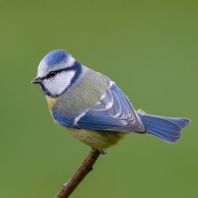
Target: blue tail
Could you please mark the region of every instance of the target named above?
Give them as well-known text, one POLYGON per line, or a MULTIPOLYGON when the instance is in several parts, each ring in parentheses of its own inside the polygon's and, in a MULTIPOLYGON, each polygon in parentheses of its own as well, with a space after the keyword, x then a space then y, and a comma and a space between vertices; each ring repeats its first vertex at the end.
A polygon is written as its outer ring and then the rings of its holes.
POLYGON ((180 136, 181 129, 188 125, 190 122, 191 121, 187 118, 178 118, 166 117, 148 114, 144 114, 139 112, 137 112, 141 119, 143 123, 146 127, 149 134, 156 136, 168 142, 173 143, 178 141, 180 136))

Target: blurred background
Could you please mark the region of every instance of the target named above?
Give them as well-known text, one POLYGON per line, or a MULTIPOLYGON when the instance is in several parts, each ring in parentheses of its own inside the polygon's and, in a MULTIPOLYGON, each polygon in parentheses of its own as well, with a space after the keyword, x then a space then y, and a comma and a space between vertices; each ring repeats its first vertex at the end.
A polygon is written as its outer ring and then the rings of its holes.
POLYGON ((1 96, 0 111, 1 120, 0 157, 0 197, 14 197, 43 198, 54 197, 61 187, 74 173, 91 149, 71 136, 61 127, 53 122, 44 97, 38 86, 33 85, 29 82, 35 77, 38 65, 43 56, 53 49, 65 49, 83 64, 110 77, 127 95, 136 109, 142 108, 148 113, 175 117, 184 116, 190 118, 193 122, 183 130, 180 141, 176 144, 169 144, 157 138, 147 135, 130 134, 115 147, 109 149, 107 154, 99 157, 92 171, 70 197, 119 198, 125 197, 150 198, 184 198, 189 197, 193 198, 198 196, 198 126, 197 103, 198 91, 197 87, 198 57, 198 2, 193 0, 141 1, 119 1, 115 0, 103 1, 73 1, 69 0, 63 1, 14 1, 1 1, 0 12, 0 52, 1 56, 0 63, 1 68, 0 77, 1 96))

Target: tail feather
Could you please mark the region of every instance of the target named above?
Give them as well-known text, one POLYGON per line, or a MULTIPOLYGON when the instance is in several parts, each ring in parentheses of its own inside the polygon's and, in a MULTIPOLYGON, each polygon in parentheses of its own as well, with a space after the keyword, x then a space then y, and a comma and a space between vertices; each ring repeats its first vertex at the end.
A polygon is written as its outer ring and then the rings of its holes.
POLYGON ((178 135, 172 136, 167 134, 163 132, 160 133, 159 131, 152 130, 151 129, 148 133, 157 137, 169 143, 174 143, 178 141, 180 137, 180 133, 176 134, 178 135))
POLYGON ((159 116, 155 115, 145 114, 138 112, 138 114, 146 127, 149 134, 156 136, 168 142, 173 143, 178 141, 180 136, 181 129, 188 125, 190 122, 190 120, 186 118, 176 118, 159 116))
POLYGON ((164 117, 164 118, 173 122, 177 124, 182 128, 183 128, 189 124, 190 122, 190 120, 186 118, 176 118, 164 117))

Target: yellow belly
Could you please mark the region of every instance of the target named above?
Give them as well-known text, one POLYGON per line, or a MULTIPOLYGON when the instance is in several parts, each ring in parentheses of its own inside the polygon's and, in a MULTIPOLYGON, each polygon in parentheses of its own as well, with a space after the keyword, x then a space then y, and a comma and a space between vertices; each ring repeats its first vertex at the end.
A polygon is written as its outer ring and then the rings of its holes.
MULTIPOLYGON (((105 131, 95 131, 83 129, 77 129, 66 127, 65 127, 68 132, 73 136, 85 144, 93 148, 100 150, 111 147, 112 146, 118 143, 119 140, 123 139, 123 137, 127 134, 129 133, 125 132, 121 132, 105 131)), ((57 98, 46 97, 48 105, 50 111, 50 113, 52 108, 53 108, 57 101, 57 98)))
POLYGON ((129 134, 126 132, 120 132, 102 131, 96 131, 81 129, 75 129, 67 127, 65 127, 68 132, 73 136, 85 144, 93 148, 100 150, 111 147, 112 146, 118 143, 118 141, 122 139, 126 134, 129 134))

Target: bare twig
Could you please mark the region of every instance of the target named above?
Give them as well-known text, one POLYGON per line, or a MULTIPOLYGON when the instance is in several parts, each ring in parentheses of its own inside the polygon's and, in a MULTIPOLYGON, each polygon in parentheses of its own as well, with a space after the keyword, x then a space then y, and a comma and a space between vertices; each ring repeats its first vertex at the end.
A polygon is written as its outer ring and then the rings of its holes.
POLYGON ((66 184, 64 184, 59 192, 55 197, 56 198, 65 198, 69 197, 69 196, 75 189, 78 185, 84 178, 92 169, 92 167, 95 162, 99 156, 100 155, 99 151, 95 149, 91 149, 90 153, 88 155, 83 162, 76 172, 70 179, 66 184))

